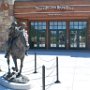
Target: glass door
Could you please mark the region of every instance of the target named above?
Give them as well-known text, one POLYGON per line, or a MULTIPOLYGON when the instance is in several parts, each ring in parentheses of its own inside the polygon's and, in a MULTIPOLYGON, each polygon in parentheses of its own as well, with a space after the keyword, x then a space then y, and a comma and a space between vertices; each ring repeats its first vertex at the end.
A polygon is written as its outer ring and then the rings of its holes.
POLYGON ((31 22, 30 36, 30 48, 45 48, 46 47, 45 43, 46 45, 46 22, 34 21, 35 22, 31 22))
POLYGON ((57 32, 53 30, 51 31, 50 32, 50 47, 57 47, 57 32))
POLYGON ((73 48, 77 47, 78 43, 77 44, 78 39, 77 38, 78 34, 77 36, 77 31, 73 31, 73 29, 70 33, 70 47, 75 47, 73 48))
POLYGON ((79 30, 79 47, 80 47, 83 48, 81 47, 85 48, 86 46, 86 34, 85 30, 81 30, 80 32, 79 30))
POLYGON ((70 48, 86 48, 86 34, 87 26, 87 22, 85 21, 74 21, 70 22, 70 48))
POLYGON ((65 38, 66 34, 65 31, 58 31, 58 47, 65 47, 66 43, 66 39, 65 41, 66 37, 65 38))
POLYGON ((50 40, 49 44, 50 48, 65 48, 66 46, 66 22, 62 21, 52 21, 50 22, 49 23, 49 31, 50 35, 49 33, 50 37, 49 35, 49 42, 50 40))
POLYGON ((38 32, 38 47, 45 47, 45 33, 46 35, 45 30, 41 30, 39 31, 38 32))

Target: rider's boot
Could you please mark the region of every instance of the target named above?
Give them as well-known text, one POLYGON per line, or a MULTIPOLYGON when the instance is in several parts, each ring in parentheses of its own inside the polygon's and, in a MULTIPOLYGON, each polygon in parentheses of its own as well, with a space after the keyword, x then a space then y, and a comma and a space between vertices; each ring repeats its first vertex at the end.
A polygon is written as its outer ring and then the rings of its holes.
POLYGON ((28 45, 24 46, 26 47, 25 55, 28 56, 28 52, 29 46, 28 45))
POLYGON ((26 49, 25 55, 28 56, 28 53, 26 49))
POLYGON ((6 52, 5 57, 6 59, 9 55, 9 52, 6 52))

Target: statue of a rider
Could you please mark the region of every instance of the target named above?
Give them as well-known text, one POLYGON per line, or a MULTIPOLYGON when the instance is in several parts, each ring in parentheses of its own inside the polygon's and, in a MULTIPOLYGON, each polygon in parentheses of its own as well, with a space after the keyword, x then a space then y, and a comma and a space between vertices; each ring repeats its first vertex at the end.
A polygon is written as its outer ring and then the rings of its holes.
MULTIPOLYGON (((24 44, 26 48, 26 50, 25 54, 27 55, 27 50, 29 49, 28 36, 28 35, 24 27, 24 25, 20 26, 19 27, 16 21, 14 21, 13 23, 12 21, 11 27, 8 29, 11 29, 15 30, 16 29, 23 33, 24 39, 24 44)), ((13 41, 13 37, 12 39, 10 34, 9 33, 7 43, 7 47, 5 57, 6 59, 9 55, 9 53, 12 46, 13 41)))

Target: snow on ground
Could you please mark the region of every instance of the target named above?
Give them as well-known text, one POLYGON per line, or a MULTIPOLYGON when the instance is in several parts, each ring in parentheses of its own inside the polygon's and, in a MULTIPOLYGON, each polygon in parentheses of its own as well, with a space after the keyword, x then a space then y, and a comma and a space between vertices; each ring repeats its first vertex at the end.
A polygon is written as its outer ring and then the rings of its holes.
MULTIPOLYGON (((33 51, 30 51, 28 56, 25 57, 23 70, 22 74, 28 77, 29 79, 30 77, 30 83, 31 81, 30 88, 31 86, 30 90, 43 90, 42 87, 42 66, 45 65, 46 75, 45 73, 46 79, 45 78, 46 89, 44 90, 90 90, 90 84, 89 86, 90 82, 90 52, 84 51, 45 51, 41 50, 40 52, 40 50, 34 51, 36 50, 31 50, 33 51), (58 57, 59 63, 59 81, 62 83, 55 83, 56 79, 56 57, 58 57), (37 73, 32 73, 36 70, 34 68, 35 52, 38 55, 36 56, 37 62, 37 73)), ((1 76, 7 72, 7 63, 3 53, 1 53, 0 56, 0 68, 2 69, 2 73, 1 71, 0 74, 1 76)), ((0 90, 12 90, 5 87, 1 86, 0 86, 0 90)), ((13 66, 13 62, 11 57, 11 67, 13 66)), ((19 59, 18 61, 18 65, 20 65, 19 59)))

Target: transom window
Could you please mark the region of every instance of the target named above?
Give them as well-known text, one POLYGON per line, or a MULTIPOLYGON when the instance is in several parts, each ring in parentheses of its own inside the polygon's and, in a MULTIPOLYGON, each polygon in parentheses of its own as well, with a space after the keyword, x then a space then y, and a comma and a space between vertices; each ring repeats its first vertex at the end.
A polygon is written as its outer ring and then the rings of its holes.
POLYGON ((74 29, 83 30, 84 28, 84 31, 87 27, 87 22, 85 21, 75 21, 73 22, 74 21, 70 22, 70 29, 76 30, 74 29))
POLYGON ((62 21, 52 21, 51 20, 49 29, 52 30, 61 30, 66 29, 66 22, 62 21))
POLYGON ((35 29, 36 30, 45 30, 46 28, 46 22, 31 22, 31 27, 32 25, 35 29))

